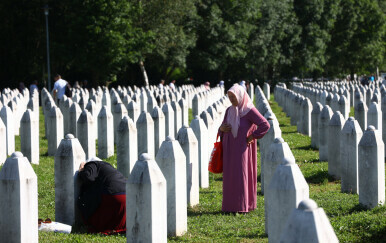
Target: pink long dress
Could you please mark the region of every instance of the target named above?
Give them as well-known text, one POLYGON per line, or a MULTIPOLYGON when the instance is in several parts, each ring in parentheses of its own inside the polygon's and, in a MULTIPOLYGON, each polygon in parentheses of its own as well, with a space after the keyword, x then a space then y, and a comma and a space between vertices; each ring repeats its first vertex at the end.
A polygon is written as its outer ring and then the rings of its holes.
MULTIPOLYGON (((256 201, 257 193, 256 189, 257 185, 257 151, 256 140, 255 140, 249 145, 247 145, 247 137, 252 133, 255 139, 260 139, 266 134, 270 127, 269 123, 267 121, 258 111, 254 106, 246 115, 240 118, 240 124, 236 138, 234 138, 231 132, 224 133, 220 132, 222 138, 223 150, 223 194, 222 211, 227 212, 248 212, 254 210, 256 207, 256 201)), ((225 115, 223 123, 226 123, 227 116, 229 108, 228 108, 225 115)))

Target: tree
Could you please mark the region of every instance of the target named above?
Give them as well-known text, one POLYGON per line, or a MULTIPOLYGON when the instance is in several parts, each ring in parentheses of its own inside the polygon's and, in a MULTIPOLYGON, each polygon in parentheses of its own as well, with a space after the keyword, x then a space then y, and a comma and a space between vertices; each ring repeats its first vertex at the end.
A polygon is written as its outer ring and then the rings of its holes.
POLYGON ((46 64, 45 51, 46 46, 45 37, 45 22, 41 1, 18 1, 17 5, 13 0, 4 0, 0 2, 0 14, 1 18, 0 25, 0 76, 3 84, 12 87, 17 87, 18 82, 29 82, 42 76, 42 67, 46 64))
POLYGON ((377 1, 371 0, 341 0, 341 11, 337 19, 336 25, 332 32, 332 40, 328 52, 331 57, 328 66, 332 73, 350 73, 353 80, 354 73, 368 71, 375 72, 376 67, 384 64, 386 31, 386 22, 385 15, 377 1))
POLYGON ((249 40, 249 62, 252 67, 257 70, 260 69, 260 75, 264 79, 267 74, 267 79, 273 79, 275 71, 278 76, 282 68, 290 66, 293 60, 295 46, 299 43, 300 26, 297 24, 297 20, 293 8, 293 1, 283 0, 267 0, 262 2, 261 9, 261 18, 256 22, 257 24, 249 40))
POLYGON ((124 0, 103 0, 95 1, 87 0, 83 1, 71 0, 64 0, 66 1, 54 2, 52 6, 52 19, 54 20, 52 26, 52 38, 53 70, 57 72, 68 72, 90 76, 95 83, 102 83, 111 79, 124 68, 124 64, 128 62, 131 53, 126 51, 132 49, 132 45, 131 40, 133 36, 133 29, 131 24, 130 7, 129 3, 124 0))
POLYGON ((213 72, 217 73, 216 78, 222 79, 224 72, 233 67, 229 64, 243 62, 247 54, 247 42, 253 26, 253 20, 259 17, 259 1, 247 0, 249 1, 233 0, 202 0, 196 3, 198 14, 200 18, 196 26, 198 39, 195 50, 191 52, 189 64, 189 67, 197 72, 213 72))
POLYGON ((331 38, 330 32, 334 26, 334 25, 339 8, 338 8, 340 0, 294 0, 294 8, 299 24, 302 28, 301 37, 301 41, 297 47, 296 56, 296 63, 295 65, 297 70, 301 70, 302 73, 308 73, 313 74, 314 77, 322 72, 327 61, 326 50, 331 38))
MULTIPOLYGON (((141 1, 131 0, 135 11, 132 12, 135 20, 134 25, 138 31, 149 38, 139 40, 136 42, 138 46, 135 57, 131 62, 139 64, 144 75, 147 75, 145 69, 145 62, 149 61, 149 65, 157 68, 162 75, 164 79, 168 79, 173 70, 179 67, 186 68, 186 58, 191 48, 194 47, 196 39, 193 23, 196 17, 195 1, 173 0, 166 1, 162 0, 141 1)), ((148 82, 144 78, 145 83, 148 82)))

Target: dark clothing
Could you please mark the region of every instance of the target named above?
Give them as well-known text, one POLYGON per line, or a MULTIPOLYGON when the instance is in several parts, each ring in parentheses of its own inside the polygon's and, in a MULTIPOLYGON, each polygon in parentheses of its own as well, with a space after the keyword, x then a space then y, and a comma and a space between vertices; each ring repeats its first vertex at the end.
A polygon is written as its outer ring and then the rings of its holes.
POLYGON ((80 173, 79 171, 79 176, 84 184, 82 185, 86 187, 93 186, 97 185, 100 189, 101 193, 113 195, 119 193, 125 192, 125 186, 126 180, 124 176, 112 166, 108 163, 103 161, 92 161, 85 164, 84 168, 80 173))
POLYGON ((126 181, 125 177, 108 163, 103 161, 92 161, 85 164, 84 169, 77 174, 82 183, 80 195, 78 199, 78 204, 84 220, 87 225, 91 226, 89 232, 104 232, 121 230, 125 230, 125 223, 122 229, 122 219, 126 223, 125 198, 125 189, 126 181), (107 220, 108 218, 110 222, 102 222, 107 220))
POLYGON ((126 231, 126 194, 118 195, 109 195, 103 194, 101 200, 100 206, 94 214, 88 219, 88 224, 93 226, 89 230, 90 233, 95 233, 100 232, 104 234, 118 233, 126 231))

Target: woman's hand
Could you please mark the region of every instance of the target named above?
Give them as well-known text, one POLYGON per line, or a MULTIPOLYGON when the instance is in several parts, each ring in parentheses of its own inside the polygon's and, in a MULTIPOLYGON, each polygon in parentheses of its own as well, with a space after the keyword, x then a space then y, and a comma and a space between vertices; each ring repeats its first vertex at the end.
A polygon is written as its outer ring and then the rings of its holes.
POLYGON ((252 143, 253 143, 254 139, 254 136, 253 138, 252 134, 248 136, 247 139, 247 145, 248 145, 252 143))
POLYGON ((79 167, 79 171, 82 171, 84 168, 85 162, 82 162, 79 167))
POLYGON ((232 128, 231 125, 226 124, 222 124, 220 127, 220 131, 225 132, 230 132, 232 128))

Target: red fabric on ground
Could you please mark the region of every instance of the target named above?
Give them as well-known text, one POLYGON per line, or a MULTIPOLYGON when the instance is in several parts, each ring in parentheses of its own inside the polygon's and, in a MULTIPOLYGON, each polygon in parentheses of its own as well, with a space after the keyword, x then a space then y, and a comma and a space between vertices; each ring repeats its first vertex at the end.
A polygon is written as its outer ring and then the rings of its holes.
POLYGON ((111 234, 126 231, 126 194, 120 195, 111 195, 103 194, 102 197, 101 203, 99 207, 96 211, 89 219, 87 223, 89 226, 89 233, 95 233, 99 232, 105 234, 111 234))

